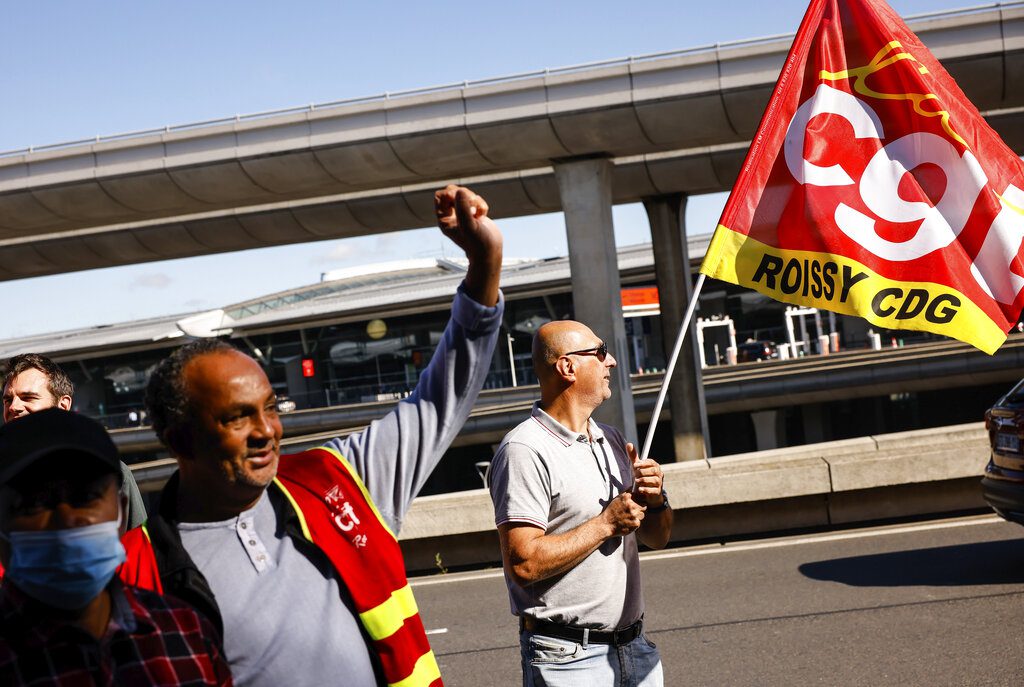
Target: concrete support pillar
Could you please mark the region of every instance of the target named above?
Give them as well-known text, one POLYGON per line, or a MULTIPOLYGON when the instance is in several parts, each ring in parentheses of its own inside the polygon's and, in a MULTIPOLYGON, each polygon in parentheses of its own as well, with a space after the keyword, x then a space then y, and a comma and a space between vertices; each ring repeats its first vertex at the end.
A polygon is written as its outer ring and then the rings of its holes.
POLYGON ((753 422, 755 431, 756 447, 758 451, 770 450, 781 446, 780 435, 784 433, 784 428, 780 433, 780 425, 781 415, 778 409, 771 409, 751 413, 751 418, 753 422))
MULTIPOLYGON (((671 194, 643 200, 651 230, 657 284, 659 295, 663 347, 667 356, 671 354, 685 311, 693 292, 693 286, 684 227, 686 196, 682 194, 671 194)), ((703 459, 710 455, 708 422, 702 378, 699 348, 696 343, 695 317, 686 336, 668 391, 675 457, 677 461, 703 459)))
POLYGON ((611 173, 612 165, 607 158, 561 161, 554 165, 566 226, 570 262, 575 319, 587 325, 608 344, 620 364, 613 371, 611 382, 612 397, 600 406, 594 416, 598 420, 619 428, 629 442, 637 443, 637 428, 629 373, 628 350, 621 304, 620 285, 612 216, 611 173))
POLYGON ((804 437, 804 441, 808 444, 819 443, 830 440, 831 434, 827 415, 823 412, 820 404, 809 403, 803 405, 801 409, 803 423, 804 437))

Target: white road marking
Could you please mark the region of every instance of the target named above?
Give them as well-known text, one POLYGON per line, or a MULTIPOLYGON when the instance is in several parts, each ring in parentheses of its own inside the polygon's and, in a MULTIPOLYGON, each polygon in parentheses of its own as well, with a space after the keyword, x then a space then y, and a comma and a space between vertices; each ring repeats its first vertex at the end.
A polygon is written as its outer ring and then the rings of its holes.
MULTIPOLYGON (((640 555, 641 561, 659 560, 718 554, 856 539, 980 525, 988 525, 1006 522, 995 515, 986 515, 950 520, 918 524, 893 525, 861 530, 801 536, 774 540, 739 543, 713 544, 689 549, 682 549, 660 552, 647 552, 640 555)), ((409 580, 412 587, 423 587, 442 584, 497 578, 503 575, 502 569, 492 569, 487 571, 448 574, 409 580)))
POLYGON ((425 631, 425 635, 429 635, 444 634, 448 632, 448 628, 439 628, 425 631))
POLYGON ((424 578, 415 578, 409 581, 410 586, 415 587, 422 587, 450 583, 487 579, 499 577, 503 576, 503 571, 499 569, 491 569, 491 570, 469 573, 454 573, 446 574, 424 578))
POLYGON ((641 555, 641 560, 658 560, 772 548, 883 536, 978 525, 996 524, 1004 521, 996 515, 977 518, 911 525, 899 525, 874 529, 813 535, 767 541, 718 545, 708 547, 660 552, 649 552, 641 555))

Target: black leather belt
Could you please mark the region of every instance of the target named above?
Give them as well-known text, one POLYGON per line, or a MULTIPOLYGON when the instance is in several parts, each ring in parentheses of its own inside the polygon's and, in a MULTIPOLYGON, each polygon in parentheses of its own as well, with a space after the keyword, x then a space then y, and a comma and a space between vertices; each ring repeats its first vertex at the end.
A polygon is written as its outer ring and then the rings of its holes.
MULTIPOLYGON (((583 644, 586 628, 576 626, 559 624, 530 618, 520 617, 520 630, 567 640, 583 644)), ((613 631, 588 630, 587 642, 620 646, 630 643, 642 634, 642 619, 629 626, 613 631)))

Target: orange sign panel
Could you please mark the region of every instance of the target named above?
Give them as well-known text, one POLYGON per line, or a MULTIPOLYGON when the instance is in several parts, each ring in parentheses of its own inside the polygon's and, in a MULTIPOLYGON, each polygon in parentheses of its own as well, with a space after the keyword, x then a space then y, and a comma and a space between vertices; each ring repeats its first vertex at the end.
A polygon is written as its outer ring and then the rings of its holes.
POLYGON ((659 305, 659 297, 657 287, 640 287, 638 288, 625 288, 621 289, 621 299, 623 307, 654 306, 659 305))

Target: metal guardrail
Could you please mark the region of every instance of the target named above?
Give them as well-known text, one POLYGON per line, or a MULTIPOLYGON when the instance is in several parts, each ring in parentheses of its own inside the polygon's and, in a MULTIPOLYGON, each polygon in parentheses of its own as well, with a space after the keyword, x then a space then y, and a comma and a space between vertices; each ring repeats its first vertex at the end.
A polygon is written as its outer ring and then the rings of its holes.
MULTIPOLYGON (((673 529, 672 542, 719 540, 726 537, 814 527, 830 528, 868 521, 987 510, 978 486, 989 452, 987 435, 981 422, 886 434, 729 456, 720 462, 688 461, 663 465, 666 490, 673 495, 673 508, 680 512, 673 529)), ((398 534, 408 570, 435 571, 438 555, 449 565, 499 565, 501 561, 490 496, 484 488, 470 491, 426 496, 415 499, 398 534)))
MULTIPOLYGON (((1015 379, 1021 367, 1017 362, 1024 358, 1024 335, 1012 335, 996 356, 988 356, 961 342, 942 341, 876 351, 860 349, 822 356, 706 368, 703 372, 708 404, 720 403, 724 392, 741 387, 751 403, 759 403, 773 395, 788 394, 794 397, 816 393, 820 384, 813 379, 819 375, 863 377, 865 389, 889 381, 895 382, 920 376, 920 365, 943 358, 949 368, 944 373, 976 374, 953 362, 954 357, 977 356, 979 368, 1009 370, 1015 379), (868 373, 873 367, 883 362, 891 374, 891 381, 868 373)), ((282 444, 291 451, 302 450, 360 430, 390 410, 394 401, 300 411, 281 416, 286 431, 282 444)), ((469 436, 508 431, 510 414, 525 416, 540 391, 536 385, 483 391, 462 432, 469 436)), ((663 373, 634 376, 632 385, 639 421, 647 422, 653 409, 655 396, 663 380, 663 373)), ((132 465, 138 482, 144 488, 159 488, 176 466, 173 458, 132 465)), ((112 432, 115 443, 122 452, 142 452, 155 450, 159 445, 150 428, 112 432)), ((844 386, 840 391, 849 392, 851 388, 844 386)))
MULTIPOLYGON (((180 124, 91 137, 0 152, 0 159, 15 156, 75 147, 83 145, 117 141, 159 134, 186 131, 203 127, 264 119, 277 116, 305 113, 359 104, 384 101, 435 93, 463 90, 548 76, 571 73, 596 68, 618 66, 667 58, 709 53, 726 48, 748 47, 793 38, 794 32, 759 37, 712 43, 694 47, 590 62, 554 68, 547 68, 501 76, 395 91, 387 91, 378 94, 276 109, 180 124)), ((999 9, 1024 7, 1024 0, 1013 0, 1009 2, 997 2, 956 9, 921 13, 904 17, 908 21, 961 16, 999 9)))

